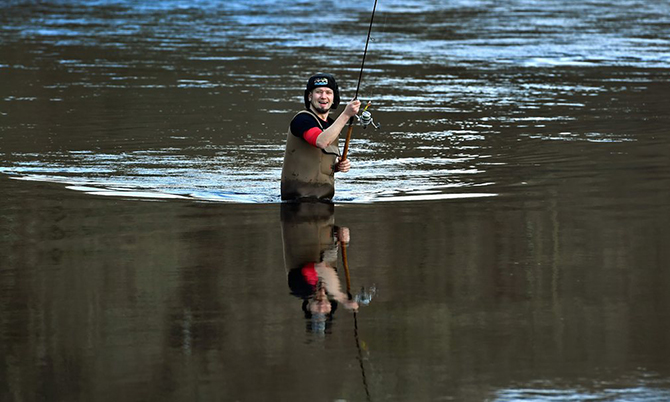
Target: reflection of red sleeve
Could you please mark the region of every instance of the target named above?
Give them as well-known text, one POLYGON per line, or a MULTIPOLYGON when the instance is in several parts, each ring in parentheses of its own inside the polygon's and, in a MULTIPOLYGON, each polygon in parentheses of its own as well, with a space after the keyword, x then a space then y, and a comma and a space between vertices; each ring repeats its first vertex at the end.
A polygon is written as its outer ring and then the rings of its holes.
POLYGON ((309 263, 304 266, 301 270, 301 274, 302 274, 306 282, 311 285, 315 287, 318 282, 318 277, 317 273, 315 269, 314 263, 309 263))
POLYGON ((318 127, 312 127, 312 128, 308 130, 303 133, 303 138, 310 144, 314 146, 316 146, 316 142, 318 135, 323 131, 318 127))

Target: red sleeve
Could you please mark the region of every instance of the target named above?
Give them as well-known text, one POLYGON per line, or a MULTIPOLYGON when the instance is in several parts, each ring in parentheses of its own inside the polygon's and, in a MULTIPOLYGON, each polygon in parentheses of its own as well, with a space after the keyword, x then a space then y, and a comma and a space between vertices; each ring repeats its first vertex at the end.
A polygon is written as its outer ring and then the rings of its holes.
POLYGON ((303 266, 301 270, 301 274, 302 274, 306 282, 311 285, 315 287, 318 282, 318 277, 317 273, 315 269, 315 264, 313 263, 308 263, 303 266))
POLYGON ((303 133, 303 138, 310 144, 314 146, 316 146, 316 142, 317 138, 322 131, 319 127, 313 127, 303 133))

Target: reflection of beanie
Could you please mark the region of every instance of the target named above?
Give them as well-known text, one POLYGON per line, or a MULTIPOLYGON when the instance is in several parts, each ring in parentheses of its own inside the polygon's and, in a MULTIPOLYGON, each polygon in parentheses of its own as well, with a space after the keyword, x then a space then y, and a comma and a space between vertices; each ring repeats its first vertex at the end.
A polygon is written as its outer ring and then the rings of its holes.
POLYGON ((327 87, 333 90, 334 94, 333 104, 330 109, 335 109, 339 106, 340 100, 339 88, 337 84, 333 75, 324 73, 319 73, 309 78, 306 89, 304 95, 304 99, 305 107, 309 110, 309 95, 315 88, 320 87, 327 87))

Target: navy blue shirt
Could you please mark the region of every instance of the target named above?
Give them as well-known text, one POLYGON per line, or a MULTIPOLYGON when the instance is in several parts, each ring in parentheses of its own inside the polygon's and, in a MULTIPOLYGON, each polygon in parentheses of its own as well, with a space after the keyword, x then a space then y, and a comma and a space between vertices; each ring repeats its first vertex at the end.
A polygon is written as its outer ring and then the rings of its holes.
POLYGON ((322 120, 314 114, 310 112, 313 116, 303 113, 299 114, 291 121, 290 128, 292 134, 298 137, 303 138, 304 133, 312 128, 319 127, 314 117, 318 118, 322 125, 324 130, 331 126, 334 120, 328 116, 327 121, 322 120))

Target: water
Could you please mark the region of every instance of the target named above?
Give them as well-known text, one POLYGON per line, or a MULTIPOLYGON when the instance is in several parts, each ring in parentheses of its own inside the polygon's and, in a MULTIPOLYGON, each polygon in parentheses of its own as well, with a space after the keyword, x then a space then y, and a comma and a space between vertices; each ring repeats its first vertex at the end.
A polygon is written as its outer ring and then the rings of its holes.
MULTIPOLYGON (((54 1, 6 1, 0 4, 0 381, 1 400, 321 400, 660 401, 670 399, 668 260, 670 185, 669 115, 670 3, 645 1, 380 1, 360 92, 382 129, 355 129, 351 147, 352 171, 338 178, 334 211, 307 218, 306 235, 287 242, 287 220, 281 218, 278 183, 288 120, 300 107, 305 80, 317 70, 335 73, 346 100, 354 94, 372 4, 296 1, 54 1), (287 283, 287 255, 314 248, 333 222, 351 231, 347 248, 352 292, 373 287, 378 291, 355 315, 340 303, 330 322, 307 320, 287 283)), ((345 275, 341 254, 335 265, 344 290, 345 275)))

